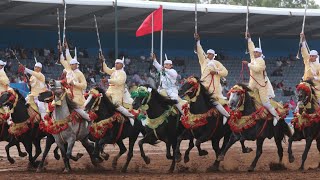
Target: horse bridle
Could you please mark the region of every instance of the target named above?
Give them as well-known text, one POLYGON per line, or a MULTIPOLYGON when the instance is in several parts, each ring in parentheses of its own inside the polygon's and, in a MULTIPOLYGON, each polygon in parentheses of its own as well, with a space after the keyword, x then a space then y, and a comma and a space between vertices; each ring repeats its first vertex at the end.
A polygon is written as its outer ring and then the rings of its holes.
POLYGON ((241 88, 237 86, 236 86, 232 88, 231 88, 227 94, 229 98, 230 96, 230 94, 233 93, 238 93, 240 95, 240 99, 237 103, 236 106, 236 110, 237 110, 243 105, 245 97, 245 93, 246 91, 241 88))
POLYGON ((8 93, 10 97, 3 103, 1 104, 4 105, 8 104, 8 103, 12 105, 12 109, 11 107, 12 110, 15 106, 15 105, 19 99, 16 98, 18 97, 15 92, 6 91, 2 93, 1 93, 0 97, 1 96, 5 93, 8 93))
POLYGON ((307 98, 304 99, 303 104, 307 104, 311 102, 312 97, 312 93, 311 95, 312 91, 310 85, 307 84, 303 82, 301 83, 296 87, 297 91, 301 90, 302 91, 303 91, 307 93, 307 98))
MULTIPOLYGON (((84 95, 87 96, 89 96, 88 99, 91 95, 91 98, 86 100, 88 101, 88 103, 90 102, 93 97, 95 100, 91 106, 89 110, 90 111, 97 111, 99 110, 99 106, 101 102, 101 99, 103 95, 100 93, 99 92, 99 91, 95 89, 91 89, 88 94, 84 95)), ((86 103, 85 105, 87 105, 86 103)))
POLYGON ((190 99, 198 98, 197 97, 199 94, 200 90, 200 86, 196 79, 192 77, 191 78, 187 78, 185 83, 187 83, 191 85, 191 87, 184 92, 181 96, 181 98, 183 98, 187 96, 190 99), (189 93, 192 92, 192 93, 189 97, 188 93, 189 93))

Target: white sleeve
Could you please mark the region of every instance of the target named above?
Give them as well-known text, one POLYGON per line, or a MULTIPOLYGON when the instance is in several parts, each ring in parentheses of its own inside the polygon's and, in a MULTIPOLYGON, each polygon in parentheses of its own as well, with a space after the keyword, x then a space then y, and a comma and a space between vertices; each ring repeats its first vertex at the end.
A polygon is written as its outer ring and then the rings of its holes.
POLYGON ((302 47, 306 48, 306 41, 303 41, 302 43, 302 47))
POLYGON ((172 78, 176 79, 178 75, 176 71, 173 69, 165 69, 166 74, 167 74, 172 78))
POLYGON ((162 66, 156 61, 158 60, 154 60, 153 62, 153 66, 159 71, 163 70, 162 69, 162 66))
POLYGON ((29 74, 32 74, 33 71, 27 68, 25 68, 25 72, 29 74))

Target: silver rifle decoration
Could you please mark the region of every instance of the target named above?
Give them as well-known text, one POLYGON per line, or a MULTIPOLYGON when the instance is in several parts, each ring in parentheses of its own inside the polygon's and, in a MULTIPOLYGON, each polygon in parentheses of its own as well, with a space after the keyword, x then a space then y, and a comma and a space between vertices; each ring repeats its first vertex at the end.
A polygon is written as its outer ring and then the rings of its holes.
MULTIPOLYGON (((247 7, 246 22, 246 27, 245 38, 248 39, 247 35, 249 31, 249 25, 248 27, 249 21, 249 0, 247 0, 247 7)), ((247 47, 245 54, 246 54, 250 53, 248 52, 248 48, 247 47)))
MULTIPOLYGON (((57 8, 57 20, 58 34, 58 51, 60 51, 60 47, 62 46, 61 41, 61 36, 60 21, 60 17, 59 8, 57 8)), ((59 53, 58 59, 55 64, 60 65, 61 65, 59 60, 60 56, 60 55, 59 53)))
MULTIPOLYGON (((304 15, 303 20, 301 33, 304 33, 305 25, 306 15, 308 4, 308 0, 306 0, 304 15)), ((302 45, 302 38, 300 37, 299 47, 298 50, 297 54, 296 59, 300 59, 300 48, 302 45)), ((308 46, 306 42, 306 45, 308 49, 308 51, 310 51, 308 46)))
MULTIPOLYGON (((100 36, 98 26, 97 20, 95 15, 94 14, 95 27, 96 29, 97 39, 99 47, 99 57, 103 55, 101 44, 100 36)), ((101 65, 101 72, 103 72, 103 62, 101 65)))
POLYGON ((65 0, 63 0, 64 4, 64 20, 63 35, 63 43, 62 43, 64 46, 66 35, 66 18, 67 8, 65 0))
MULTIPOLYGON (((195 0, 195 34, 199 33, 198 32, 198 25, 197 10, 197 0, 195 0)), ((194 49, 194 53, 197 54, 197 44, 196 44, 194 49)))
POLYGON ((102 50, 100 38, 98 26, 97 20, 95 15, 94 14, 95 25, 97 37, 99 48, 99 53, 103 54, 102 53, 102 50))

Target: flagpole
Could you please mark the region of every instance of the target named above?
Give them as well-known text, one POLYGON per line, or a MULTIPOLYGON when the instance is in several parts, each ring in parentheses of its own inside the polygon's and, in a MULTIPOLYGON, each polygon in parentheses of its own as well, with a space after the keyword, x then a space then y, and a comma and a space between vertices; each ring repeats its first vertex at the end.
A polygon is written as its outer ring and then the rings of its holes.
POLYGON ((163 63, 162 64, 163 61, 163 55, 162 57, 163 51, 163 6, 162 9, 162 27, 161 34, 160 49, 160 60, 161 66, 163 63))
POLYGON ((155 53, 154 52, 154 17, 152 12, 152 41, 151 54, 155 53))

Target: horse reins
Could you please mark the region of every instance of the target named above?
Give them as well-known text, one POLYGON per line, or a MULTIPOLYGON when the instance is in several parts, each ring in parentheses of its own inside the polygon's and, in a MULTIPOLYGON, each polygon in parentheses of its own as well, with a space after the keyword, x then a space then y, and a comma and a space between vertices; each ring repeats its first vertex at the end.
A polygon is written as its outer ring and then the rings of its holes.
MULTIPOLYGON (((243 62, 242 64, 242 68, 240 72, 240 78, 242 81, 243 83, 244 81, 244 69, 248 72, 249 76, 261 87, 266 87, 267 85, 267 80, 264 85, 261 85, 250 73, 248 66, 246 66, 243 62)), ((264 77, 265 77, 265 76, 263 73, 264 77)))

